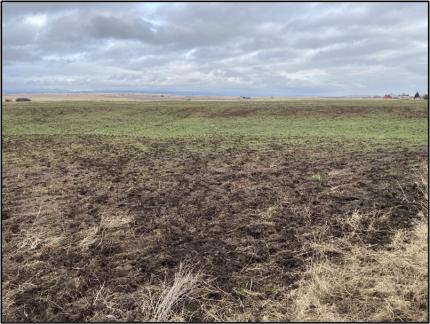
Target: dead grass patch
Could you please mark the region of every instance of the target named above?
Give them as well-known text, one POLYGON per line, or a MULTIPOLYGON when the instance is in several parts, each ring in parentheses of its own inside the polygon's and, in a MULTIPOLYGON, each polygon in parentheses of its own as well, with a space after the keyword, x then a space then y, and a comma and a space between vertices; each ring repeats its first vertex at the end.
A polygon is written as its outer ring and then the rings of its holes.
POLYGON ((412 231, 400 231, 396 234, 388 251, 375 251, 365 246, 354 246, 343 254, 341 262, 326 261, 314 263, 305 274, 300 287, 292 293, 293 308, 291 318, 297 321, 427 321, 427 303, 428 299, 426 282, 428 278, 427 265, 427 224, 422 222, 412 231))
POLYGON ((133 320, 142 321, 158 322, 175 321, 185 321, 186 317, 184 307, 185 303, 199 293, 201 288, 204 284, 202 273, 193 270, 191 266, 180 263, 172 281, 167 279, 160 283, 148 284, 143 287, 132 294, 126 295, 113 291, 113 287, 109 287, 106 282, 101 283, 98 289, 94 290, 92 304, 97 311, 89 321, 127 321, 131 320, 127 311, 127 305, 131 305, 139 311, 134 316, 133 320))
MULTIPOLYGON (((319 259, 311 264, 300 282, 299 287, 291 292, 289 300, 292 305, 289 316, 291 320, 298 321, 416 321, 424 322, 428 321, 428 219, 422 212, 413 229, 401 229, 396 231, 389 246, 385 249, 376 250, 371 246, 355 240, 364 231, 375 233, 374 223, 377 218, 356 212, 348 218, 345 225, 349 227, 349 234, 340 239, 320 242, 314 241, 311 248, 319 252, 319 259), (335 259, 330 258, 334 251, 339 257, 335 259)), ((422 194, 422 199, 416 203, 427 213, 428 209, 428 195, 427 172, 425 168, 417 183, 417 188, 422 194)))

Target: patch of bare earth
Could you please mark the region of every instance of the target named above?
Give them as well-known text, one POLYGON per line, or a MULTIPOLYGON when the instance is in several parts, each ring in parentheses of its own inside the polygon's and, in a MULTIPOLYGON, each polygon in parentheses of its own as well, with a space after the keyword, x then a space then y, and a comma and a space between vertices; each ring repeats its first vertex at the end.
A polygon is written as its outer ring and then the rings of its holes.
MULTIPOLYGON (((187 141, 155 142, 141 139, 119 142, 103 137, 9 137, 3 144, 4 161, 3 166, 3 321, 124 321, 163 320, 211 321, 218 320, 290 320, 295 318, 288 301, 289 294, 296 291, 311 263, 321 256, 320 242, 326 244, 347 238, 348 242, 364 244, 376 252, 390 246, 394 233, 413 228, 420 206, 410 203, 421 198, 414 179, 414 164, 427 158, 425 149, 388 148, 364 152, 359 149, 322 145, 319 149, 288 145, 270 145, 254 148, 241 145, 234 149, 220 148, 219 142, 192 143, 187 141), (356 220, 359 224, 351 237, 351 226, 356 220), (354 220, 357 214, 368 216, 354 220)), ((344 255, 335 249, 324 251, 325 260, 341 260, 344 255)))

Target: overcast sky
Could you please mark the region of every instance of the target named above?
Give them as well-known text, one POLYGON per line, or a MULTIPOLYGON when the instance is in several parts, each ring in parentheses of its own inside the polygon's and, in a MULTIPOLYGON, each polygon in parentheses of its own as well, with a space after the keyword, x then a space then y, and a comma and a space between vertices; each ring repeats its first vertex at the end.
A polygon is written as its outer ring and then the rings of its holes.
POLYGON ((185 91, 198 94, 251 95, 340 95, 375 94, 426 91, 428 82, 427 3, 174 3, 3 3, 3 88, 7 91, 96 90, 163 91, 185 91))

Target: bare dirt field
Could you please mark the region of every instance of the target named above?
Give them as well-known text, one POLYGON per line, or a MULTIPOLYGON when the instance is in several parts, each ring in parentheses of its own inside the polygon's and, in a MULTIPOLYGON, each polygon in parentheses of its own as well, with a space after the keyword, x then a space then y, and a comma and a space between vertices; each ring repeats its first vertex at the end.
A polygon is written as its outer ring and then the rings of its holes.
MULTIPOLYGON (((7 285, 4 289, 22 286, 17 303, 27 309, 16 308, 9 316, 15 320, 104 320, 97 316, 99 307, 92 298, 102 286, 114 295, 121 295, 117 311, 112 312, 116 319, 139 320, 139 301, 128 300, 128 296, 166 276, 172 276, 181 262, 197 265, 204 274, 213 279, 212 288, 200 298, 213 299, 213 307, 226 298, 233 302, 248 293, 275 299, 279 292, 293 287, 315 252, 305 248, 315 232, 326 227, 326 238, 342 236, 349 230, 345 220, 354 210, 372 214, 373 231, 360 233, 357 239, 378 247, 388 243, 393 230, 411 227, 419 210, 410 207, 404 196, 411 200, 419 200, 410 169, 410 162, 425 159, 426 151, 397 148, 367 152, 358 152, 327 146, 318 150, 286 145, 273 145, 263 150, 251 149, 219 150, 216 142, 206 144, 209 151, 196 151, 185 142, 153 143, 142 140, 134 143, 150 146, 150 150, 142 152, 132 146, 118 145, 97 137, 68 139, 42 138, 8 140, 4 145, 5 154, 15 153, 21 157, 4 168, 4 201, 3 218, 5 249, 3 274, 7 285), (18 246, 9 245, 17 235, 27 235, 18 246), (86 147, 85 152, 78 153, 80 147, 86 147)), ((189 320, 210 320, 196 299, 187 306, 189 320)), ((252 309, 252 320, 264 320, 264 310, 252 309)))

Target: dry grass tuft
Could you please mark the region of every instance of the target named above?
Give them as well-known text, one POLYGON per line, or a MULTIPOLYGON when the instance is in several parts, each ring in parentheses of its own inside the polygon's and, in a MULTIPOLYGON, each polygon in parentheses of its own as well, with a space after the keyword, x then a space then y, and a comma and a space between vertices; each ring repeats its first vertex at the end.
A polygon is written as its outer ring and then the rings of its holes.
POLYGON ((90 228, 82 231, 81 234, 83 238, 79 243, 79 247, 83 250, 87 250, 94 244, 99 240, 98 235, 99 234, 100 230, 99 226, 94 226, 90 228))
POLYGON ((170 283, 167 279, 160 283, 146 283, 141 288, 130 294, 125 294, 118 290, 117 287, 106 282, 102 282, 97 289, 93 290, 93 296, 90 304, 97 310, 93 316, 87 320, 91 322, 120 321, 159 322, 174 321, 186 321, 185 308, 186 302, 194 296, 201 293, 200 288, 203 281, 201 273, 192 271, 191 267, 180 264, 178 269, 175 274, 173 279, 170 283), (130 306, 134 311, 134 317, 129 317, 129 312, 130 306))
POLYGON ((63 242, 66 238, 63 233, 62 228, 50 220, 48 215, 46 216, 41 203, 37 212, 27 214, 33 216, 32 223, 24 225, 20 232, 13 234, 13 236, 15 251, 21 253, 26 253, 32 251, 38 251, 33 253, 42 253, 53 248, 58 248, 62 246, 63 242))
POLYGON ((428 209, 428 167, 426 164, 421 167, 421 172, 417 175, 417 179, 416 184, 419 192, 421 193, 422 199, 418 201, 418 204, 421 208, 423 212, 427 215, 429 210, 428 209))
POLYGON ((193 291, 199 281, 200 281, 201 277, 200 273, 193 274, 193 272, 187 267, 181 264, 178 270, 175 274, 174 282, 169 286, 165 286, 160 295, 158 299, 154 308, 154 312, 151 321, 163 322, 166 321, 171 320, 174 315, 173 312, 175 306, 189 294, 193 291))
POLYGON ((130 224, 133 223, 134 219, 132 215, 126 214, 117 214, 113 215, 108 213, 104 213, 102 216, 101 220, 100 225, 103 229, 114 229, 126 227, 130 224))

